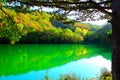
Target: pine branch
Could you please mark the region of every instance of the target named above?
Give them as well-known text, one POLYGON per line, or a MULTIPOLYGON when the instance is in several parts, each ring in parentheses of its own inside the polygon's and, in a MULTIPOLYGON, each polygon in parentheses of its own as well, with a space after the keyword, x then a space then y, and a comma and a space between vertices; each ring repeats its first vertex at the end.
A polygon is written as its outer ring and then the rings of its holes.
POLYGON ((107 4, 112 2, 112 0, 107 0, 109 1, 105 1, 97 3, 98 4, 107 4))
POLYGON ((14 24, 15 23, 12 17, 6 12, 1 8, 3 7, 0 7, 0 9, 4 14, 8 16, 13 23, 14 24))
MULTIPOLYGON (((97 6, 97 9, 104 13, 106 13, 110 15, 111 17, 112 15, 112 13, 105 10, 107 8, 105 8, 101 6, 95 2, 91 0, 90 1, 91 3, 95 5, 96 8, 97 6)), ((111 7, 110 8, 111 10, 111 7)))
POLYGON ((5 12, 2 8, 1 6, 0 9, 0 10, 8 16, 11 16, 5 12))

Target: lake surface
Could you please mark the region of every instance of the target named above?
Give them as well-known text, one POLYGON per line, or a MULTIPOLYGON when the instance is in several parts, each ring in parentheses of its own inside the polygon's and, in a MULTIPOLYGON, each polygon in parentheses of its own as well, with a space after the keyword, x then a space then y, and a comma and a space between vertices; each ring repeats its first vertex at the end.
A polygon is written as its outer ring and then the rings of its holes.
POLYGON ((101 69, 105 68, 104 67, 108 69, 108 71, 111 71, 111 47, 106 45, 89 45, 71 44, 17 44, 13 45, 7 44, 0 44, 0 80, 45 80, 45 76, 47 75, 50 79, 51 80, 58 80, 61 75, 72 74, 78 77, 90 78, 99 76, 100 74, 101 69))

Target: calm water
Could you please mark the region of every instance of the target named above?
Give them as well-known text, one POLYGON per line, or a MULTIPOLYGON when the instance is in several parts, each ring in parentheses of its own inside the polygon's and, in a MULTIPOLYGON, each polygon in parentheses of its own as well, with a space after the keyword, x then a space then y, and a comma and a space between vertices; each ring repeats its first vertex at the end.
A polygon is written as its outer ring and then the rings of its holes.
POLYGON ((49 76, 51 80, 56 80, 62 75, 69 74, 73 74, 79 77, 89 78, 99 76, 100 72, 101 69, 105 67, 106 68, 110 71, 111 71, 111 50, 110 46, 94 45, 88 45, 70 44, 17 44, 13 45, 5 44, 0 44, 0 80, 45 80, 45 75, 49 76))

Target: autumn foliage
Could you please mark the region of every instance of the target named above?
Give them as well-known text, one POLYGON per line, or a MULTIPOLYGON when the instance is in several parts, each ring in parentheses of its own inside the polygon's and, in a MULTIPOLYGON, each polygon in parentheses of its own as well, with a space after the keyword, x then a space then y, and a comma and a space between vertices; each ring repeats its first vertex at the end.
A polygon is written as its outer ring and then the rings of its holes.
MULTIPOLYGON (((90 37, 89 35, 91 35, 99 28, 94 26, 90 27, 91 25, 86 24, 78 22, 75 22, 72 24, 71 25, 65 24, 61 21, 57 21, 57 20, 53 22, 53 21, 50 20, 53 19, 53 14, 50 14, 45 12, 41 12, 37 10, 33 11, 30 11, 26 13, 21 12, 17 12, 16 10, 5 8, 2 9, 9 15, 7 15, 1 11, 0 12, 0 42, 3 43, 12 43, 10 44, 19 43, 79 43, 86 42, 84 41, 90 37)), ((54 17, 55 19, 55 16, 54 17)))

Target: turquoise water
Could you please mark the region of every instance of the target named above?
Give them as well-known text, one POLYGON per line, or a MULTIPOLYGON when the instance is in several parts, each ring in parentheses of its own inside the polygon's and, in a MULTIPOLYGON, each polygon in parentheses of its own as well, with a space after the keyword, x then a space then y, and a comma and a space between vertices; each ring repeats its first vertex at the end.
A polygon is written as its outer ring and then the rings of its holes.
POLYGON ((99 76, 100 74, 101 69, 105 67, 106 68, 110 71, 111 71, 111 50, 110 46, 104 45, 88 45, 70 44, 17 44, 13 45, 5 44, 0 44, 0 80, 45 80, 45 76, 47 75, 51 80, 58 80, 61 75, 72 74, 78 77, 90 78, 93 77, 99 76))

